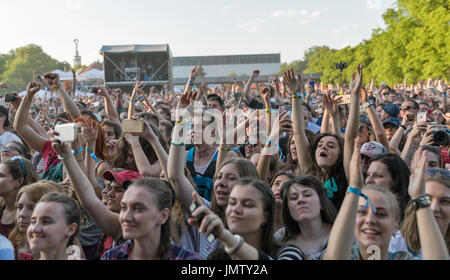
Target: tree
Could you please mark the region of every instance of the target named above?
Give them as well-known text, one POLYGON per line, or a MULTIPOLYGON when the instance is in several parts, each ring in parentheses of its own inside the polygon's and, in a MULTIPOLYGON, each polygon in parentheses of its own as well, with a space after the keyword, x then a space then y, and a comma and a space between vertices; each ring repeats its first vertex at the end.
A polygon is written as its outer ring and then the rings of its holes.
POLYGON ((12 50, 6 55, 0 55, 0 80, 9 84, 10 90, 21 91, 25 89, 29 81, 34 80, 36 74, 42 74, 58 69, 63 69, 67 66, 70 70, 70 65, 66 62, 60 62, 52 58, 43 51, 41 47, 33 44, 32 44, 12 50))
POLYGON ((203 68, 201 64, 199 62, 198 67, 198 71, 199 71, 197 75, 197 77, 204 77, 208 74, 206 73, 205 73, 203 68))

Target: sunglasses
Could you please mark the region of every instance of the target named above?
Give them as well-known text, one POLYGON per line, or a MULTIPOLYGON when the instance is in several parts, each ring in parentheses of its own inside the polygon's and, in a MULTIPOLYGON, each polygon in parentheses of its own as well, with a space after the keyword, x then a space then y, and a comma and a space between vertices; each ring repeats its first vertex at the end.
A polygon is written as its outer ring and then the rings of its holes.
POLYGON ((0 152, 6 151, 9 152, 16 151, 21 154, 23 154, 17 147, 11 146, 7 146, 9 147, 4 147, 0 149, 0 152))
POLYGON ((403 110, 407 110, 414 109, 414 107, 410 106, 401 106, 400 108, 403 110))
POLYGON ((25 178, 26 174, 26 169, 24 163, 23 158, 19 156, 14 156, 16 157, 12 157, 11 160, 14 161, 19 160, 20 162, 21 167, 23 175, 24 175, 25 178))

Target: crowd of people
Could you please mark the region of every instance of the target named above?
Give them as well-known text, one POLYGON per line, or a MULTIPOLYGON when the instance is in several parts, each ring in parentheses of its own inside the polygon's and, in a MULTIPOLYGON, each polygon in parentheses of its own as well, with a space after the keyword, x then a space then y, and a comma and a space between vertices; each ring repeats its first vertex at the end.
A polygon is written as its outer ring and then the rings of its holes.
POLYGON ((207 85, 196 83, 199 67, 192 69, 183 93, 175 93, 166 87, 158 89, 137 82, 131 94, 119 89, 96 88, 96 96, 72 97, 71 83, 60 84, 58 74, 46 73, 40 83, 30 82, 22 99, 16 92, 9 107, 0 105, 0 259, 21 260, 64 260, 68 259, 107 260, 353 260, 449 259, 450 239, 450 179, 448 83, 440 79, 429 79, 426 83, 375 86, 375 79, 363 86, 363 68, 361 64, 348 85, 318 84, 290 70, 271 82, 256 84, 257 70, 252 73, 248 81, 211 89, 207 85), (77 133, 74 142, 61 142, 55 126, 76 122, 77 133), (34 97, 44 86, 56 93, 51 99, 34 97), (141 132, 128 132, 127 119, 143 124, 141 132))

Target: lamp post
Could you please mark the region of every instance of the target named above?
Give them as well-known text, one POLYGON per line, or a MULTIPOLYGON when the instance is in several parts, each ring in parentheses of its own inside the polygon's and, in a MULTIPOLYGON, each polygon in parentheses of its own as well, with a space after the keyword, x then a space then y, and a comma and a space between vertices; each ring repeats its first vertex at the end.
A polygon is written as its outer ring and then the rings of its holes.
POLYGON ((336 70, 340 70, 341 74, 341 86, 343 82, 343 76, 342 78, 343 73, 342 75, 344 69, 346 69, 348 65, 346 64, 348 63, 344 62, 340 61, 342 62, 336 63, 336 70))

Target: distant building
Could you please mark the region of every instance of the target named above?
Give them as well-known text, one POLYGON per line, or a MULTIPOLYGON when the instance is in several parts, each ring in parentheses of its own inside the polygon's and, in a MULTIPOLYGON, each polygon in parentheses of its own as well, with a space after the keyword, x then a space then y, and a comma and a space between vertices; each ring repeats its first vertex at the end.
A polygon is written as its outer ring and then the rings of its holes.
POLYGON ((197 65, 201 65, 206 76, 202 78, 197 78, 197 82, 203 82, 209 84, 213 84, 232 83, 234 79, 231 75, 233 72, 236 76, 237 80, 242 80, 239 78, 248 77, 255 70, 260 70, 260 75, 256 81, 268 81, 270 76, 280 72, 281 67, 280 54, 275 54, 234 55, 208 56, 174 57, 173 72, 175 85, 184 85, 189 76, 191 69, 197 65))

